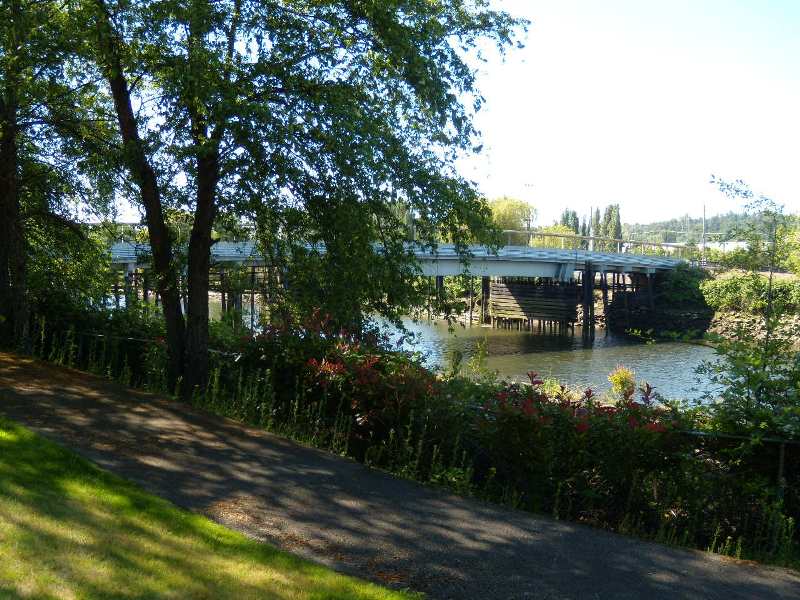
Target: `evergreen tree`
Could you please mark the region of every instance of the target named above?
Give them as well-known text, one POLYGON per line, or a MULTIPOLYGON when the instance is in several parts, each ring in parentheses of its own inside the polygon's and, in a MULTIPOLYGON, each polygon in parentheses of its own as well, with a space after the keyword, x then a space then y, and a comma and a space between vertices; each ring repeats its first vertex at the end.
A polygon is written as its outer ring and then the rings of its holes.
POLYGON ((580 229, 579 219, 576 211, 568 209, 565 209, 560 218, 559 224, 570 229, 575 233, 578 234, 580 229))
POLYGON ((622 226, 620 212, 620 208, 619 204, 614 204, 612 208, 611 223, 611 229, 609 233, 609 237, 616 239, 622 239, 622 226))
MULTIPOLYGON (((590 236, 595 237, 599 237, 602 235, 600 230, 601 224, 600 211, 599 207, 595 209, 592 218, 590 226, 590 236)), ((591 244, 595 251, 599 249, 597 240, 591 244)))

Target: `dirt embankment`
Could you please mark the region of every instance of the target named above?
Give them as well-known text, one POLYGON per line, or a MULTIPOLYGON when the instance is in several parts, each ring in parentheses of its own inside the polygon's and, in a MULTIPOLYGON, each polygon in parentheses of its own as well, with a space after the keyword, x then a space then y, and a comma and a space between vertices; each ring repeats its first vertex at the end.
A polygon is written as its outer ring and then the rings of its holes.
MULTIPOLYGON (((766 334, 766 324, 763 315, 734 311, 720 311, 715 313, 708 330, 709 334, 717 335, 729 339, 733 339, 744 335, 756 339, 763 339, 766 334)), ((789 336, 800 334, 800 315, 787 315, 781 318, 777 328, 779 334, 789 336)), ((800 338, 796 343, 800 346, 800 338)))

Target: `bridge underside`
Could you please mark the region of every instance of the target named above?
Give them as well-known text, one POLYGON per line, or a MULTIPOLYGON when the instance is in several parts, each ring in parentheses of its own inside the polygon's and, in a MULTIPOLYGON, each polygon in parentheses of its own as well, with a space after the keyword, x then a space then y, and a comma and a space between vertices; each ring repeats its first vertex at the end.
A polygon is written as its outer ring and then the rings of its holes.
MULTIPOLYGON (((674 269, 684 261, 668 257, 626 253, 605 253, 582 250, 539 248, 523 246, 507 246, 494 252, 482 246, 470 246, 467 260, 458 253, 454 246, 442 244, 434 251, 421 248, 414 250, 422 276, 435 278, 439 289, 444 277, 468 275, 482 278, 479 322, 490 322, 503 326, 512 323, 519 328, 548 327, 564 330, 578 321, 577 306, 582 306, 582 320, 585 330, 594 324, 594 291, 598 276, 605 306, 608 301, 608 292, 645 288, 652 302, 652 275, 674 269), (528 281, 512 281, 519 277, 528 281)), ((215 273, 213 280, 222 294, 224 310, 227 289, 226 274, 231 268, 246 267, 250 273, 248 286, 252 305, 254 292, 265 293, 265 270, 271 269, 253 242, 220 242, 213 245, 211 260, 215 273)), ((125 284, 128 289, 142 279, 144 298, 148 294, 146 273, 150 263, 149 246, 118 242, 111 249, 112 264, 125 272, 125 284)), ((469 307, 470 323, 477 303, 470 291, 469 307)), ((241 308, 241 290, 233 294, 233 306, 241 308)), ((120 292, 115 285, 115 298, 120 292)))
POLYGON ((490 316, 494 319, 534 321, 554 322, 562 326, 574 323, 577 319, 577 307, 580 301, 578 286, 573 284, 567 285, 532 285, 521 282, 492 281, 490 286, 489 303, 490 316))

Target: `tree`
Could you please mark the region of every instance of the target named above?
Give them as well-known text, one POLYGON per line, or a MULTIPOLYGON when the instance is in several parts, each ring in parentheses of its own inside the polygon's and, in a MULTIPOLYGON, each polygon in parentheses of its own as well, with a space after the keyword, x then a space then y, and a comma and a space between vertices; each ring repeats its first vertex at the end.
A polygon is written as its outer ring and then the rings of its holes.
POLYGON ((560 218, 559 224, 569 228, 576 234, 578 234, 580 230, 580 222, 576 211, 568 209, 565 209, 560 218))
POLYGON ((620 211, 620 206, 621 205, 617 204, 612 205, 611 220, 610 218, 611 225, 609 229, 609 237, 616 239, 622 239, 622 227, 620 211))
POLYGON ((743 181, 730 182, 712 178, 712 182, 727 196, 747 200, 749 211, 759 217, 748 222, 752 225, 737 234, 749 240, 747 251, 740 256, 740 266, 750 271, 739 280, 749 279, 749 288, 756 290, 764 288, 765 302, 759 318, 761 327, 741 326, 732 339, 720 339, 716 346, 717 360, 702 367, 720 387, 722 401, 713 403, 710 409, 721 428, 727 432, 749 435, 756 441, 762 436, 800 437, 800 355, 795 346, 800 330, 794 319, 788 318, 794 298, 774 294, 774 269, 791 250, 784 232, 790 221, 783 213, 784 208, 765 196, 755 195, 743 181), (761 271, 765 267, 769 270, 765 284, 761 271))
POLYGON ((600 210, 598 206, 595 210, 592 216, 590 228, 590 235, 594 237, 601 237, 602 235, 601 223, 600 210))
POLYGON ((787 226, 785 234, 785 242, 788 250, 785 264, 788 270, 800 277, 800 217, 796 216, 790 220, 787 226))
MULTIPOLYGON (((517 231, 529 229, 532 223, 535 219, 536 211, 534 207, 525 201, 519 199, 503 196, 503 197, 491 200, 489 204, 494 225, 501 230, 513 230, 517 231)), ((524 234, 511 234, 506 236, 506 240, 513 244, 524 245, 528 243, 528 236, 524 234)))
POLYGON ((213 227, 220 214, 232 213, 255 223, 265 253, 298 284, 314 283, 302 291, 323 304, 336 297, 339 321, 359 324, 362 309, 385 309, 387 294, 404 294, 414 276, 414 259, 407 245, 407 229, 394 208, 401 201, 412 216, 416 241, 433 247, 439 239, 452 239, 463 253, 470 239, 490 240, 489 209, 474 187, 454 172, 456 153, 474 148, 478 139, 470 118, 480 104, 473 72, 462 58, 483 38, 506 48, 520 23, 505 14, 488 9, 484 2, 408 0, 384 3, 361 0, 231 0, 227 2, 160 0, 135 3, 89 0, 96 35, 95 53, 112 93, 125 149, 123 161, 139 189, 138 200, 144 208, 167 322, 167 339, 176 375, 183 376, 186 395, 205 385, 208 372, 208 274, 213 227), (193 218, 187 257, 188 305, 185 323, 177 299, 174 248, 163 217, 166 204, 190 210, 193 218), (134 104, 148 107, 135 114, 134 104))
MULTIPOLYGON (((174 389, 183 376, 185 363, 184 349, 185 325, 181 308, 176 259, 173 253, 172 238, 165 222, 161 186, 154 165, 152 144, 142 137, 139 121, 133 109, 132 90, 128 75, 130 68, 126 61, 133 59, 132 50, 125 41, 105 0, 95 0, 84 7, 95 30, 94 59, 107 81, 112 97, 122 143, 120 162, 129 172, 139 191, 139 200, 144 209, 153 260, 153 270, 156 276, 156 287, 161 300, 165 319, 168 354, 167 378, 170 388, 174 389)), ((208 359, 199 366, 202 371, 208 359)))
MULTIPOLYGON (((110 179, 95 168, 105 161, 105 149, 97 141, 103 139, 104 121, 98 110, 101 106, 95 82, 83 72, 76 61, 81 44, 70 3, 45 0, 10 0, 0 4, 0 323, 10 324, 10 337, 23 349, 27 348, 30 306, 33 301, 28 284, 28 256, 32 249, 29 230, 49 241, 48 253, 68 252, 69 243, 62 245, 62 233, 81 239, 84 233, 70 220, 66 206, 80 200, 97 206, 98 199, 110 197, 110 179)), ((50 280, 38 278, 41 287, 50 280)))
MULTIPOLYGON (((571 249, 582 248, 581 240, 571 239, 564 237, 551 237, 543 236, 538 238, 533 239, 531 245, 538 247, 571 249)), ((560 236, 570 236, 575 233, 571 227, 559 223, 554 225, 541 227, 537 231, 547 234, 557 234, 560 236)))

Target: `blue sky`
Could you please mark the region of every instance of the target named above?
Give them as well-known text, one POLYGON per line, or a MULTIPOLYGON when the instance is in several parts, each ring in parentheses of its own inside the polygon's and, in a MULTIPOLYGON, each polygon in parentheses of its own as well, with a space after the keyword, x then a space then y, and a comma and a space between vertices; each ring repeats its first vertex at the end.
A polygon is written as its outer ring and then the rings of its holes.
POLYGON ((483 134, 484 152, 460 162, 460 170, 490 197, 506 194, 522 198, 537 206, 540 224, 550 222, 567 206, 585 214, 590 207, 619 202, 625 222, 642 222, 682 215, 701 216, 704 204, 709 215, 740 207, 709 185, 710 174, 747 181, 752 188, 784 204, 789 212, 800 212, 800 0, 668 0, 496 0, 496 5, 531 21, 524 49, 511 51, 504 60, 490 52, 480 68, 479 83, 486 102, 476 122, 483 134))

